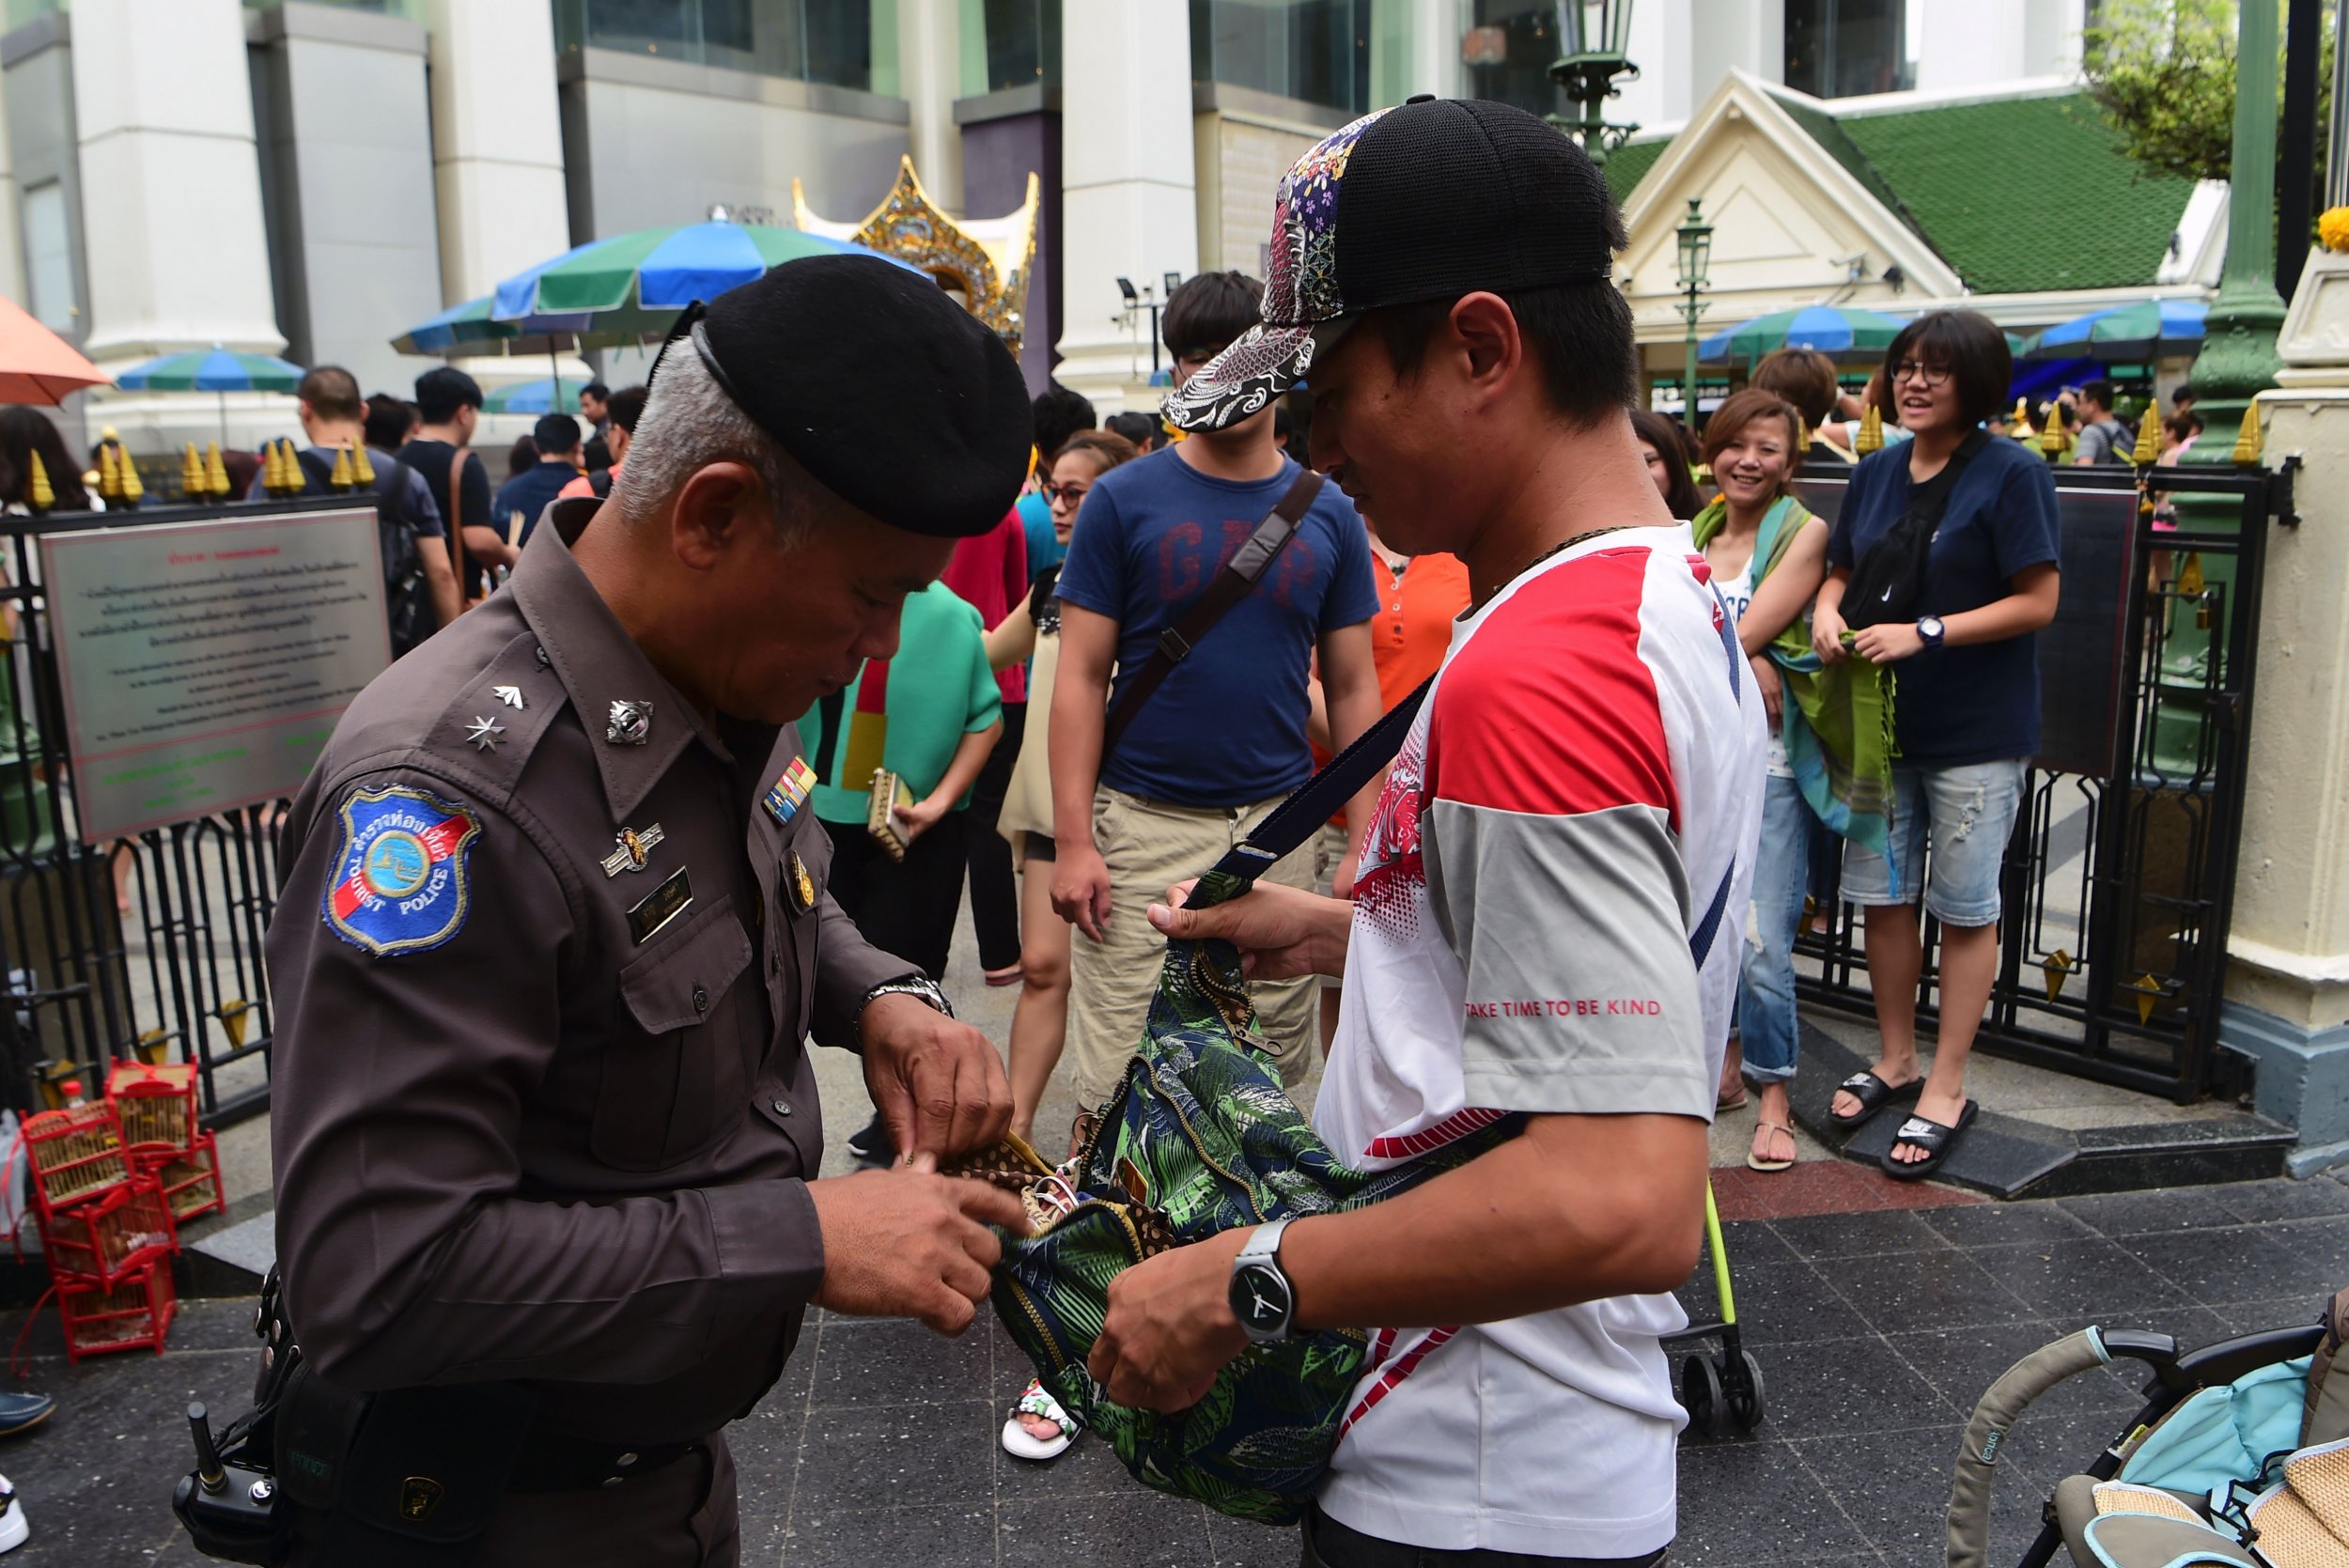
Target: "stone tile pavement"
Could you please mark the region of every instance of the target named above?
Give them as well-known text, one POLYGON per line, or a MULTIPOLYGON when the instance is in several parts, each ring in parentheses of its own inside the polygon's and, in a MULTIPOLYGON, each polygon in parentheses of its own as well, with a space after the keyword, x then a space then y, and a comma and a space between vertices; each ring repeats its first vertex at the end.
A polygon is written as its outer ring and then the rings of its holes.
MULTIPOLYGON (((1683 1440, 1677 1568, 1923 1568, 1941 1560, 1941 1521, 1957 1436, 1974 1399, 2017 1357, 2090 1321, 2170 1332, 2188 1345, 2311 1318, 2325 1296, 2349 1278, 2349 1186, 2323 1178, 2002 1204, 1983 1203, 1749 1220, 1728 1227, 1740 1318, 1767 1381, 1768 1419, 1750 1438, 1683 1440)), ((1296 1552, 1289 1533, 1225 1520, 1133 1484, 1097 1440, 1043 1467, 1003 1455, 994 1436, 1028 1369, 992 1319, 956 1342, 910 1326, 816 1315, 781 1384, 729 1436, 742 1475, 746 1563, 1086 1568, 1290 1568, 1296 1552)), ((192 1396, 226 1414, 240 1409, 253 1373, 249 1300, 188 1303, 164 1355, 121 1354, 67 1367, 51 1313, 32 1327, 26 1385, 57 1393, 62 1408, 46 1427, 0 1448, 0 1467, 20 1487, 35 1533, 9 1566, 197 1563, 167 1513, 168 1488, 189 1461, 180 1411, 192 1396)), ((2069 1383, 2023 1419, 1999 1475, 1996 1563, 2012 1562, 2037 1526, 2037 1503, 2060 1475, 2085 1465, 2139 1401, 2127 1376, 2102 1371, 2069 1383)), ((1687 1293, 1692 1315, 1712 1314, 1708 1269, 1687 1293)), ((23 1314, 0 1324, 13 1341, 23 1314)))

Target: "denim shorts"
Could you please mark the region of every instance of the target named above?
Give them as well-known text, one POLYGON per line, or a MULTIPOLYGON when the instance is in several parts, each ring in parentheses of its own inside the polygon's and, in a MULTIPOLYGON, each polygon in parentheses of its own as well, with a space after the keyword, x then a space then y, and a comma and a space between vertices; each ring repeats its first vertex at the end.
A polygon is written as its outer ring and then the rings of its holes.
POLYGON ((1886 858, 1854 842, 1844 846, 1841 897, 1862 908, 1915 904, 1921 882, 1925 908, 1945 924, 1968 928, 1994 924, 2000 916, 2000 875, 2004 852, 2018 813, 2027 764, 2020 758, 1943 768, 1895 767, 1890 850, 1899 865, 1899 897, 1892 893, 1886 858))

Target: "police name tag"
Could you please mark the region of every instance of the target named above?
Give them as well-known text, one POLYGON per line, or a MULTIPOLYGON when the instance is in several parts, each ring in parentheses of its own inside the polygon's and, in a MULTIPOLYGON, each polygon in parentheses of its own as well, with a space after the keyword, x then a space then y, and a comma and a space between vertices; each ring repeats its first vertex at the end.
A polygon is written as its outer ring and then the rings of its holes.
POLYGON ((687 870, 681 866, 645 898, 628 909, 627 917, 632 940, 641 945, 684 912, 693 900, 687 870))
POLYGON ((788 825, 806 800, 817 777, 813 768, 801 758, 795 758, 765 795, 765 807, 779 824, 788 825))
POLYGON ((430 951, 456 937, 469 910, 468 854, 482 829, 474 815, 422 790, 400 786, 353 791, 339 809, 343 831, 336 874, 323 897, 322 917, 340 939, 376 957, 430 951))

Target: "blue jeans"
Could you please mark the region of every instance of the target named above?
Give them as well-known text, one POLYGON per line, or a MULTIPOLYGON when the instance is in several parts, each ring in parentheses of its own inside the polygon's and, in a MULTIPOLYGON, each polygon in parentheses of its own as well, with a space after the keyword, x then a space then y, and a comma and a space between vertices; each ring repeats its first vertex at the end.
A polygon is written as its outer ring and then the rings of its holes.
POLYGON ((2022 758, 1942 768, 1896 766, 1890 848, 1899 868, 1900 897, 1893 896, 1886 858, 1851 843, 1843 860, 1842 898, 1864 908, 1918 903, 1921 883, 1924 908, 1946 926, 1977 927, 1995 924, 2000 917, 2000 883, 2004 853, 2020 808, 2027 764, 2022 758))
POLYGON ((1808 886, 1809 838, 1816 821, 1795 779, 1772 776, 1767 779, 1759 848, 1753 870, 1751 906, 1746 928, 1737 995, 1737 1013, 1743 1077, 1757 1085, 1789 1081, 1796 1072, 1797 1032, 1793 951, 1808 886))

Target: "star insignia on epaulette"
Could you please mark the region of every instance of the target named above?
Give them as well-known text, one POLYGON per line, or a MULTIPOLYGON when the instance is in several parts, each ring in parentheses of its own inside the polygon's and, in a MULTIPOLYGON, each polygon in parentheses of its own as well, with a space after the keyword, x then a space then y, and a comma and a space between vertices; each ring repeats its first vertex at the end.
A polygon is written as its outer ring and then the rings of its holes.
POLYGON ((466 739, 483 752, 493 751, 499 737, 506 733, 506 726, 490 718, 477 716, 467 728, 466 739))

